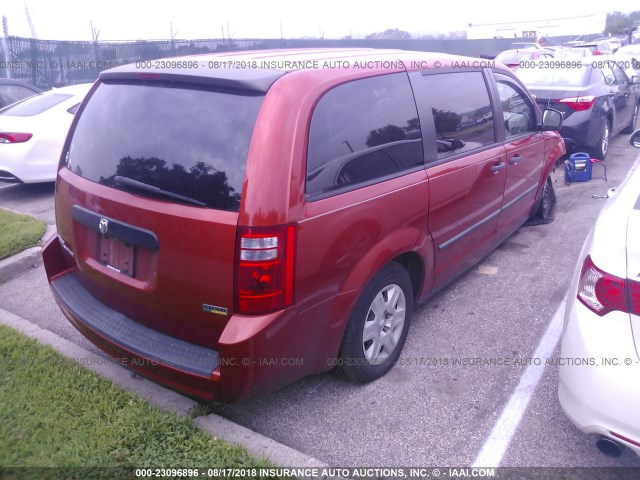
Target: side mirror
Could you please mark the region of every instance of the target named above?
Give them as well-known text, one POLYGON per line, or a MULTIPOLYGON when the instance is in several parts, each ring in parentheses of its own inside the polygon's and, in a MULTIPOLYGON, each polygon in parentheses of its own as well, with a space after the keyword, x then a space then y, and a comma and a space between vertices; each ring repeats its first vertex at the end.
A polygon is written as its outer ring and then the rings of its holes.
POLYGON ((636 84, 634 85, 640 84, 640 76, 635 76, 634 74, 631 79, 631 84, 636 84))
POLYGON ((640 128, 632 133, 629 140, 631 145, 636 148, 640 148, 640 128))
POLYGON ((557 110, 550 108, 546 108, 543 113, 542 130, 545 131, 556 131, 561 129, 562 125, 562 121, 563 117, 561 112, 557 110))

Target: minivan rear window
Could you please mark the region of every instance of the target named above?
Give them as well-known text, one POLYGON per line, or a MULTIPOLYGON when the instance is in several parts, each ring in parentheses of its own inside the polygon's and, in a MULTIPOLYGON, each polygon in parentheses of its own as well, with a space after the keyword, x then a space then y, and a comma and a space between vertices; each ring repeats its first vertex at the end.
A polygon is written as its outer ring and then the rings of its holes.
POLYGON ((100 84, 81 112, 66 154, 66 166, 75 173, 85 178, 111 187, 165 200, 230 211, 239 210, 248 149, 263 95, 252 92, 224 90, 164 82, 128 83, 108 83, 100 84))

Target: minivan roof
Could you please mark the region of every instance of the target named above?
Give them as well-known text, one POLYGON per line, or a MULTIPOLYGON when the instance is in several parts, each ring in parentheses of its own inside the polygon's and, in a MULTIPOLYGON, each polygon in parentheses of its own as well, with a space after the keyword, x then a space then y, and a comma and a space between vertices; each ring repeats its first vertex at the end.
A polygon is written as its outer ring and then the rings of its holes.
POLYGON ((345 71, 357 64, 361 70, 378 70, 388 65, 390 70, 397 71, 407 70, 442 69, 450 68, 454 65, 464 68, 464 62, 485 62, 488 67, 491 62, 485 59, 464 57, 440 53, 368 48, 309 48, 305 49, 256 50, 211 54, 203 54, 138 62, 103 71, 98 78, 102 80, 128 79, 173 80, 179 79, 192 83, 214 84, 223 87, 238 88, 262 92, 266 92, 277 79, 291 71, 342 67, 345 71))

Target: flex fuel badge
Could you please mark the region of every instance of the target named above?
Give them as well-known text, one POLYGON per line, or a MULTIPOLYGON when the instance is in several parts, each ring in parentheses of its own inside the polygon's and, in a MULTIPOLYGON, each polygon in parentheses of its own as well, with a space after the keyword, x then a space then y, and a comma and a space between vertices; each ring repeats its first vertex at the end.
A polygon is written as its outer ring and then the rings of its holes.
POLYGON ((203 304, 202 308, 204 312, 217 314, 226 316, 228 312, 228 309, 223 307, 216 306, 207 304, 203 304))

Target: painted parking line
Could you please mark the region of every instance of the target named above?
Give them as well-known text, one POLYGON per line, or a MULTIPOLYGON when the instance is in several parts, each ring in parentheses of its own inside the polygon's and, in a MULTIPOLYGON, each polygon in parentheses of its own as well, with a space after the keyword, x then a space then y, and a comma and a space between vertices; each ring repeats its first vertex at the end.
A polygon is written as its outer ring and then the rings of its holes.
MULTIPOLYGON (((485 442, 473 465, 474 468, 489 467, 499 467, 506 452, 520 424, 545 369, 545 361, 538 365, 530 364, 522 375, 518 384, 485 442)), ((545 359, 551 357, 561 336, 566 301, 566 297, 559 305, 534 353, 533 358, 545 359)))

